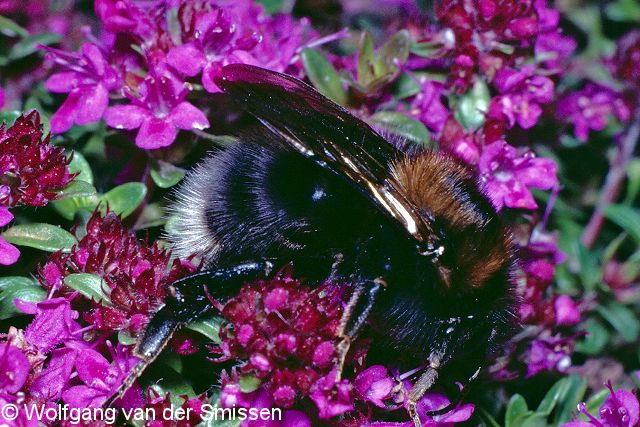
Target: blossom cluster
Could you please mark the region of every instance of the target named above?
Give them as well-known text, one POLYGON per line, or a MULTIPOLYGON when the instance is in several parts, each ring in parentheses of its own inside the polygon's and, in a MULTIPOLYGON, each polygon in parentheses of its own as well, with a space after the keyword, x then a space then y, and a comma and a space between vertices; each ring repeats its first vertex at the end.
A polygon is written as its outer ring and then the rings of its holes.
POLYGON ((99 37, 90 36, 77 53, 48 47, 49 58, 58 65, 58 71, 46 80, 46 88, 53 93, 69 93, 51 120, 52 133, 67 132, 75 124, 81 126, 104 119, 109 126, 117 129, 138 130, 135 142, 140 148, 151 149, 165 147, 173 143, 179 130, 198 131, 210 126, 205 110, 189 101, 188 97, 193 91, 220 92, 214 81, 222 66, 231 63, 247 63, 299 75, 298 50, 315 36, 306 20, 298 21, 287 15, 272 17, 266 15, 261 6, 247 0, 226 2, 206 1, 151 2, 147 5, 128 0, 97 0, 95 4, 95 12, 103 26, 99 37))
MULTIPOLYGON (((50 136, 43 137, 43 131, 38 112, 34 111, 27 115, 18 117, 13 125, 7 126, 5 122, 0 127, 0 227, 9 224, 13 218, 13 214, 9 211, 10 207, 25 205, 38 207, 46 205, 49 201, 56 198, 58 192, 71 182, 73 175, 69 173, 68 165, 69 160, 64 153, 64 148, 54 147, 50 142, 50 136)), ((0 264, 9 265, 15 263, 19 256, 19 250, 0 237, 0 264)))

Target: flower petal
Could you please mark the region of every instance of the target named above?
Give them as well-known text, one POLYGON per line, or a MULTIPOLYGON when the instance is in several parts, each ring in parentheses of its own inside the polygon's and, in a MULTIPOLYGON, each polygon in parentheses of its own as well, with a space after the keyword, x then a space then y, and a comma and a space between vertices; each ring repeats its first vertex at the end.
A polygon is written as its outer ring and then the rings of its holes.
POLYGON ((80 89, 76 88, 71 91, 66 99, 57 111, 53 115, 50 122, 51 128, 51 132, 55 134, 63 133, 70 129, 75 121, 78 109, 81 104, 82 95, 80 89))
POLYGON ((198 74, 202 69, 206 63, 206 58, 200 49, 199 49, 192 43, 182 45, 172 48, 167 55, 167 62, 177 70, 187 76, 192 77, 198 74))
POLYGON ((108 126, 118 129, 125 129, 129 130, 139 128, 144 120, 150 116, 149 111, 136 105, 131 104, 127 105, 119 105, 108 108, 104 116, 106 122, 108 126))
POLYGON ((177 130, 175 126, 167 120, 160 119, 155 117, 147 120, 142 124, 136 138, 136 145, 141 148, 148 149, 155 149, 165 147, 172 144, 177 134, 177 130))
POLYGON ((85 87, 83 90, 83 97, 81 101, 81 108, 78 109, 76 117, 76 123, 79 125, 83 125, 99 121, 103 115, 108 103, 108 92, 102 84, 98 84, 94 86, 85 87))
POLYGON ((20 254, 20 251, 14 246, 5 241, 1 236, 0 239, 0 265, 11 265, 17 262, 20 254))
POLYGON ((196 129, 201 130, 209 127, 209 122, 206 116, 201 111, 191 104, 187 102, 182 102, 171 110, 170 117, 174 125, 179 129, 188 130, 196 129))
POLYGON ((78 76, 76 72, 72 71, 66 71, 53 74, 47 79, 45 83, 45 87, 51 92, 58 93, 67 93, 74 89, 78 82, 78 76))

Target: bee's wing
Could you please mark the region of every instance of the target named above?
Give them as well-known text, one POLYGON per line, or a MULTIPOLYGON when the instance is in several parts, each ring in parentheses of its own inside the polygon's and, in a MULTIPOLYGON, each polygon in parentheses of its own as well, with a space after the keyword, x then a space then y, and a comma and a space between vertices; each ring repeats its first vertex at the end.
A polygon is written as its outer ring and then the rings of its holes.
POLYGON ((366 194, 380 210, 397 222, 417 241, 424 252, 436 250, 435 236, 431 227, 416 211, 400 190, 400 186, 390 175, 390 163, 403 155, 366 124, 352 115, 346 110, 322 95, 308 85, 290 76, 248 65, 233 64, 224 67, 217 84, 241 106, 257 118, 268 128, 282 139, 284 143, 321 166, 346 179, 366 194))

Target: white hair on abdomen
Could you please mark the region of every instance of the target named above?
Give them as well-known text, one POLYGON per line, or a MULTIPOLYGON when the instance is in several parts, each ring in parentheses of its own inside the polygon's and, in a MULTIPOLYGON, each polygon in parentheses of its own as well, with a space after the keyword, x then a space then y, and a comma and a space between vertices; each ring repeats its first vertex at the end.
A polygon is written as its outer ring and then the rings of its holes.
POLYGON ((185 176, 182 182, 173 193, 173 200, 170 204, 168 210, 171 226, 166 235, 167 239, 171 242, 173 254, 182 259, 194 254, 201 255, 207 265, 216 260, 221 248, 218 239, 208 224, 206 212, 208 198, 211 194, 212 188, 221 176, 215 164, 220 162, 219 156, 225 152, 210 155, 185 176))

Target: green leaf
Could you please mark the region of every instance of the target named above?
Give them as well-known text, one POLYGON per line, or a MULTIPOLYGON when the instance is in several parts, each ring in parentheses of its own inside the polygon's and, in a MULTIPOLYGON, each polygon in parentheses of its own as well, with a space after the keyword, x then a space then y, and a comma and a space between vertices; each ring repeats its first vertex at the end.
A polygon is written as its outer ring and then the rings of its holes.
POLYGON ((632 310, 622 304, 615 302, 610 302, 607 306, 599 305, 596 307, 596 311, 608 322, 612 325, 617 332, 629 343, 634 342, 638 339, 640 332, 640 321, 632 310))
POLYGON ((250 375, 244 375, 240 377, 239 382, 240 388, 243 393, 250 393, 258 389, 261 384, 262 383, 260 379, 254 376, 250 375))
POLYGON ((376 77, 379 77, 389 73, 397 71, 400 65, 404 63, 408 58, 411 47, 411 38, 410 33, 406 30, 401 30, 396 33, 380 47, 378 54, 378 59, 375 64, 375 73, 376 77))
POLYGON ((559 400, 555 418, 552 425, 559 425, 570 420, 577 404, 581 402, 587 389, 587 384, 586 380, 574 374, 567 377, 568 382, 565 391, 559 400))
POLYGON ((118 334, 118 342, 121 344, 126 346, 133 345, 137 343, 137 339, 131 335, 128 331, 124 330, 121 330, 118 334))
POLYGON ((30 33, 25 29, 11 20, 3 16, 0 16, 0 32, 6 35, 12 37, 14 36, 27 37, 30 33))
POLYGON ((0 111, 0 122, 5 122, 7 127, 13 125, 15 121, 22 113, 21 111, 17 110, 11 110, 7 111, 0 111))
POLYGON ((91 212, 94 211, 98 204, 98 199, 97 195, 83 197, 83 196, 70 197, 60 200, 53 201, 51 204, 58 213, 67 220, 73 220, 76 214, 81 211, 91 212))
POLYGON ((58 200, 75 197, 85 197, 92 196, 96 194, 96 189, 89 183, 85 181, 75 179, 64 188, 58 192, 58 200))
POLYGON ((610 394, 610 391, 606 388, 596 393, 592 396, 589 399, 586 403, 586 411, 590 413, 594 414, 598 413, 599 408, 610 394))
POLYGON ((422 145, 429 145, 430 141, 430 135, 426 127, 419 121, 399 112, 383 111, 375 114, 371 117, 371 121, 375 124, 392 133, 401 136, 414 143, 422 145))
POLYGON ((640 244, 640 210, 627 206, 619 204, 612 204, 605 207, 603 212, 606 217, 624 230, 640 244))
POLYGON ((192 387, 182 375, 170 366, 165 363, 159 363, 163 360, 159 360, 158 362, 150 366, 143 382, 145 386, 149 385, 155 389, 161 395, 165 395, 168 391, 171 395, 172 402, 179 407, 182 403, 181 395, 186 395, 193 398, 196 394, 192 387), (152 383, 149 382, 151 379, 152 383))
POLYGON ((583 327, 587 334, 584 338, 580 339, 576 344, 575 350, 583 354, 592 355, 598 354, 606 345, 609 341, 611 335, 599 320, 593 318, 589 318, 584 322, 583 327))
POLYGON ((346 105, 348 98, 347 94, 343 87, 340 77, 331 63, 319 52, 313 49, 305 48, 301 54, 302 61, 306 72, 310 80, 316 89, 324 95, 339 104, 346 105))
POLYGON ((35 303, 45 300, 47 295, 46 290, 39 285, 36 281, 30 278, 18 276, 8 276, 6 277, 0 277, 0 320, 4 320, 15 316, 22 313, 16 307, 14 301, 17 299, 35 303))
POLYGON ((108 294, 109 290, 108 287, 100 276, 94 274, 84 273, 75 273, 67 276, 64 280, 65 285, 79 292, 87 298, 96 302, 100 302, 104 305, 110 305, 110 298, 108 294))
POLYGON ((188 324, 187 328, 200 333, 208 338, 217 344, 221 343, 219 336, 219 330, 222 322, 222 318, 216 316, 216 317, 197 320, 188 324))
POLYGON ((126 183, 112 189, 102 196, 101 200, 103 203, 101 206, 101 211, 106 212, 107 203, 109 208, 109 209, 125 218, 138 208, 144 199, 147 190, 144 184, 137 182, 132 182, 130 183, 126 183))
POLYGON ((640 191, 640 159, 637 158, 632 160, 627 168, 628 183, 627 186, 627 193, 625 199, 625 204, 631 204, 634 200, 640 191))
POLYGON ((537 413, 544 414, 545 418, 551 414, 562 394, 564 394, 566 388, 569 382, 564 378, 558 381, 549 389, 540 403, 536 411, 537 413))
POLYGON ((547 427, 548 423, 547 422, 547 415, 540 413, 532 413, 523 419, 519 426, 522 427, 547 427))
POLYGON ((484 81, 478 79, 470 91, 460 97, 457 104, 454 115, 466 130, 474 130, 480 127, 484 122, 490 99, 489 89, 484 81))
POLYGON ((67 153, 67 156, 72 156, 71 161, 69 164, 69 171, 72 173, 78 173, 75 179, 81 180, 86 182, 90 184, 94 184, 94 179, 91 167, 89 163, 83 155, 79 151, 74 151, 72 155, 71 152, 67 153))
POLYGON ((426 58, 433 57, 441 49, 442 45, 437 43, 429 42, 423 42, 417 43, 412 43, 410 51, 414 54, 421 57, 428 57, 426 58))
POLYGON ((158 187, 163 188, 169 188, 177 184, 185 175, 185 170, 181 168, 177 167, 170 163, 161 160, 155 163, 151 171, 151 177, 158 187))
POLYGON ((368 31, 362 32, 358 52, 357 77, 359 83, 363 86, 367 86, 374 78, 373 62, 374 58, 374 42, 371 35, 368 31))
POLYGON ((395 86, 394 96, 398 99, 403 99, 420 93, 421 88, 417 81, 406 73, 402 73, 399 77, 395 86))
POLYGON ((39 50, 39 45, 51 45, 57 43, 61 40, 60 34, 46 33, 27 36, 14 45, 10 51, 8 57, 9 60, 17 60, 28 56, 39 50))
POLYGON ((516 394, 511 397, 506 409, 505 420, 505 427, 516 427, 520 425, 521 420, 530 414, 525 398, 518 394, 516 394))
POLYGON ((9 242, 16 245, 32 247, 38 249, 51 252, 62 250, 67 253, 77 241, 73 235, 60 227, 49 224, 41 223, 31 223, 29 224, 15 225, 4 232, 2 236, 9 242))
POLYGON ((606 15, 613 21, 631 22, 633 21, 640 22, 640 3, 636 0, 617 0, 617 1, 607 4, 605 10, 606 15))

